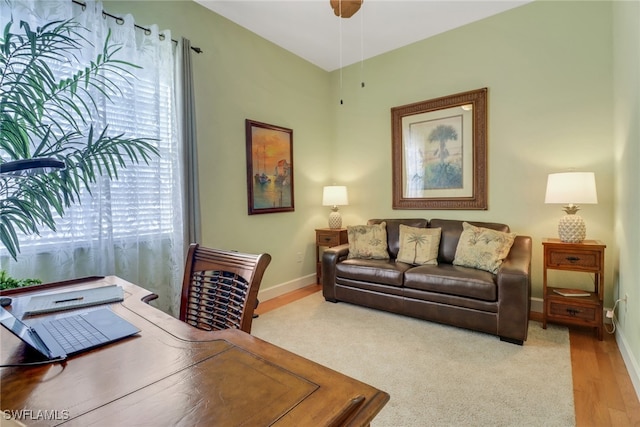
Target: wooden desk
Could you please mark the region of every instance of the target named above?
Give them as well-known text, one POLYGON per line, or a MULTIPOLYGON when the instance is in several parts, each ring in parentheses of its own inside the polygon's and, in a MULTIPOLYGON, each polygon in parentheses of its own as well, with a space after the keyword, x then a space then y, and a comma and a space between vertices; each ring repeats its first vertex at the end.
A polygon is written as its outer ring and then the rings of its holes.
MULTIPOLYGON (((207 332, 196 329, 144 303, 156 296, 143 289, 116 277, 109 277, 1 292, 14 298, 11 310, 16 316, 21 317, 29 297, 37 293, 119 284, 125 289, 125 301, 110 305, 115 312, 141 329, 139 335, 69 358, 66 362, 39 366, 0 368, 0 408, 4 417, 11 411, 26 410, 21 421, 28 425, 47 425, 84 426, 92 425, 205 426, 309 426, 368 425, 390 398, 387 393, 280 348, 238 330, 207 332)), ((0 325, 0 364, 32 362, 41 358, 0 325)))

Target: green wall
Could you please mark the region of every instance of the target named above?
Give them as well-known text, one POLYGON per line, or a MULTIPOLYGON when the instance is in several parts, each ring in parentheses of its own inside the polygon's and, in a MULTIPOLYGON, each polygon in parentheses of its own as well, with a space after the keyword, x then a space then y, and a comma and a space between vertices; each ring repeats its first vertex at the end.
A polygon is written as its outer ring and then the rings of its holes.
POLYGON ((616 244, 613 250, 619 253, 619 264, 616 268, 616 278, 617 286, 615 297, 622 298, 628 294, 628 304, 621 303, 617 312, 620 323, 617 333, 617 341, 629 370, 636 373, 632 377, 637 394, 640 395, 640 337, 638 333, 640 322, 640 264, 638 260, 640 256, 640 194, 637 187, 640 182, 640 120, 640 2, 615 2, 613 26, 614 42, 613 58, 614 68, 614 151, 616 184, 615 189, 615 226, 616 244))
POLYGON ((263 283, 263 290, 314 274, 314 228, 326 226, 327 209, 320 205, 322 185, 334 183, 348 185, 351 205, 341 208, 345 224, 359 224, 371 217, 441 217, 505 222, 517 233, 533 236, 533 298, 541 298, 541 238, 557 236, 557 222, 563 214, 560 206, 543 204, 547 173, 571 169, 595 171, 600 203, 583 206, 581 213, 587 224, 587 238, 603 240, 608 246, 606 269, 606 305, 613 305, 613 266, 618 262, 614 242, 614 206, 612 26, 612 8, 610 2, 534 2, 345 68, 340 89, 340 72, 327 73, 191 1, 106 2, 104 6, 114 13, 131 12, 141 26, 156 23, 173 31, 174 37, 186 36, 205 53, 194 56, 204 244, 239 250, 270 252, 274 258, 263 283), (391 134, 390 111, 392 107, 488 86, 489 94, 488 160, 488 211, 393 210, 391 206, 391 134), (245 117, 294 129, 295 212, 247 216, 244 123, 245 117), (296 263, 297 253, 303 253, 303 263, 296 263))
POLYGON ((270 252, 274 257, 263 284, 265 289, 310 275, 314 270, 313 228, 326 226, 327 209, 320 205, 322 185, 335 183, 348 185, 351 205, 341 208, 345 224, 359 224, 371 217, 442 217, 506 222, 516 232, 534 238, 533 298, 541 298, 541 239, 556 236, 557 221, 563 214, 560 206, 543 204, 547 174, 572 168, 596 172, 599 204, 583 206, 581 213, 587 224, 587 237, 607 243, 606 305, 613 304, 613 267, 617 262, 614 240, 614 204, 612 26, 611 2, 534 2, 343 69, 341 90, 339 70, 329 74, 192 2, 106 2, 105 7, 116 13, 131 11, 141 25, 156 23, 173 31, 174 37, 186 36, 205 53, 194 56, 204 244, 239 250, 270 252), (488 166, 489 209, 485 211, 408 211, 391 209, 391 107, 483 87, 489 88, 488 166), (245 117, 294 129, 295 212, 247 216, 244 123, 245 117), (298 252, 303 254, 303 263, 296 262, 298 252))
POLYGON ((542 282, 542 238, 557 236, 557 222, 563 214, 559 206, 543 204, 547 174, 572 169, 596 173, 599 204, 584 206, 580 213, 587 223, 587 238, 602 240, 606 245, 605 306, 612 307, 619 290, 630 295, 628 314, 621 314, 621 339, 629 345, 623 349, 635 371, 631 376, 637 382, 640 342, 635 332, 640 324, 638 268, 640 226, 636 217, 640 203, 638 192, 638 2, 577 2, 537 1, 379 56, 329 74, 190 1, 105 2, 105 8, 115 13, 131 12, 141 26, 156 23, 173 31, 174 38, 184 36, 205 51, 194 57, 203 225, 203 244, 236 250, 271 253, 273 260, 263 280, 263 296, 314 282, 315 267, 314 228, 325 227, 328 210, 320 205, 322 186, 333 183, 348 185, 351 205, 341 208, 345 224, 359 224, 372 217, 437 217, 506 222, 516 233, 533 236, 533 299, 540 306, 542 282), (390 108, 483 87, 489 89, 488 167, 488 211, 392 210, 390 108), (247 216, 244 121, 248 118, 294 129, 295 212, 247 216))
MULTIPOLYGON (((557 223, 563 214, 560 205, 544 205, 547 174, 574 168, 581 171, 595 171, 599 201, 598 205, 585 205, 580 213, 587 223, 587 238, 603 240, 608 246, 606 269, 606 304, 611 304, 613 271, 615 260, 613 225, 613 194, 611 20, 611 4, 603 2, 535 2, 371 59, 364 64, 365 88, 359 88, 360 64, 343 69, 343 106, 336 106, 337 138, 335 142, 335 166, 333 174, 338 182, 348 185, 351 205, 342 209, 346 224, 360 223, 371 217, 438 217, 505 222, 516 232, 533 236, 533 298, 542 298, 542 238, 557 236, 557 223), (391 131, 390 108, 487 86, 489 99, 488 154, 488 211, 393 210, 390 151, 391 131), (349 167, 358 158, 359 168, 349 167)), ((333 72, 334 88, 338 86, 339 72, 333 72)))

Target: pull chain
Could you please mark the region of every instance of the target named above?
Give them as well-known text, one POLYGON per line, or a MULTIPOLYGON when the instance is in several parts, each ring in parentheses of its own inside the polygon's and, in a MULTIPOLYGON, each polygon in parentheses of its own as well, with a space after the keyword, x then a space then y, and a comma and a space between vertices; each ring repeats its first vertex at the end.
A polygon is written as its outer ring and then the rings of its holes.
POLYGON ((343 48, 342 43, 342 0, 339 0, 339 65, 340 69, 339 73, 340 95, 340 105, 343 105, 343 81, 342 58, 343 54, 342 49, 343 48))
POLYGON ((364 21, 364 9, 363 7, 360 11, 361 25, 360 33, 361 39, 361 59, 360 63, 361 67, 360 66, 361 78, 361 88, 365 88, 364 75, 364 21))

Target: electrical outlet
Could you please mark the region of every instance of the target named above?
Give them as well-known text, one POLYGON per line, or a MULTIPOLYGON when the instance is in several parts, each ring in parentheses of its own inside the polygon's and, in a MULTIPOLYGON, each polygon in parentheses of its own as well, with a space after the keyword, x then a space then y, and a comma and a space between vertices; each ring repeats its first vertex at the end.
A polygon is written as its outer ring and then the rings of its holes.
POLYGON ((613 311, 611 310, 607 310, 606 315, 606 317, 610 319, 613 318, 613 311))
POLYGON ((296 256, 296 259, 297 263, 302 263, 303 259, 303 255, 302 252, 298 252, 296 256))
POLYGON ((624 298, 625 308, 624 306, 625 312, 625 313, 627 312, 628 304, 628 295, 629 294, 625 293, 624 298))

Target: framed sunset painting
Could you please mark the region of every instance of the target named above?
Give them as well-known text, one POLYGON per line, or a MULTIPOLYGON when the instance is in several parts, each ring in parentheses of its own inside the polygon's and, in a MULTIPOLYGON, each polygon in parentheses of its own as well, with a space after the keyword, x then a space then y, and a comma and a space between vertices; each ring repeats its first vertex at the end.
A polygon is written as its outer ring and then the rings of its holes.
POLYGON ((294 212, 293 135, 292 129, 277 126, 246 119, 245 123, 246 133, 247 174, 248 215, 282 212, 294 212))

